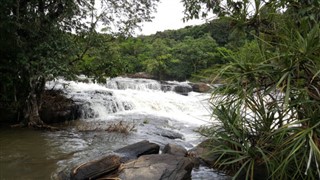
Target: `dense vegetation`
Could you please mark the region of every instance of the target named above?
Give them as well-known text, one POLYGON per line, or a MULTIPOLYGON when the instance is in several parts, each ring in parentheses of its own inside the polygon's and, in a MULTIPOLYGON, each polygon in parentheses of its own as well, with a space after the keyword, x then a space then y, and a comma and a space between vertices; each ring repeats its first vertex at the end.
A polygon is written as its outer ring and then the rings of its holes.
MULTIPOLYGON (((1 61, 0 70, 0 97, 2 114, 8 114, 13 111, 19 121, 23 121, 25 125, 34 126, 44 124, 39 117, 38 111, 41 106, 41 95, 44 89, 44 84, 47 79, 59 75, 67 76, 77 73, 75 66, 87 56, 88 51, 95 47, 102 47, 94 50, 101 54, 101 58, 109 55, 110 51, 104 52, 101 44, 109 40, 109 36, 102 39, 96 31, 97 24, 103 24, 107 32, 115 37, 115 32, 118 34, 129 34, 141 22, 151 20, 151 15, 158 0, 116 1, 118 0, 98 1, 76 0, 56 1, 32 0, 11 1, 13 0, 2 0, 0 8, 0 57, 1 61), (99 5, 99 9, 95 8, 99 5)), ((106 58, 106 62, 100 62, 103 69, 111 63, 106 58)))
POLYGON ((101 77, 108 75, 115 75, 139 72, 146 72, 151 74, 158 79, 167 79, 184 80, 189 79, 194 75, 198 74, 203 70, 218 64, 224 63, 224 58, 220 52, 228 51, 227 47, 232 47, 231 42, 236 42, 229 39, 229 33, 231 29, 227 20, 215 20, 210 23, 199 26, 191 26, 176 30, 168 30, 163 32, 159 32, 153 35, 136 37, 121 37, 113 38, 109 35, 99 34, 99 41, 104 41, 103 45, 99 47, 93 48, 87 52, 83 58, 83 61, 78 64, 78 71, 83 74, 90 76, 101 77))
POLYGON ((320 41, 320 6, 319 1, 292 1, 288 0, 270 1, 228 1, 220 4, 220 1, 204 1, 200 0, 192 1, 185 0, 187 18, 191 18, 206 14, 210 11, 220 16, 231 20, 236 27, 235 31, 248 37, 244 43, 226 55, 229 59, 225 64, 216 69, 218 79, 223 79, 225 85, 218 88, 213 92, 213 116, 219 123, 209 127, 204 127, 200 132, 209 138, 212 156, 216 157, 215 167, 231 174, 236 178, 245 179, 320 179, 320 41), (252 39, 247 35, 253 35, 252 39))

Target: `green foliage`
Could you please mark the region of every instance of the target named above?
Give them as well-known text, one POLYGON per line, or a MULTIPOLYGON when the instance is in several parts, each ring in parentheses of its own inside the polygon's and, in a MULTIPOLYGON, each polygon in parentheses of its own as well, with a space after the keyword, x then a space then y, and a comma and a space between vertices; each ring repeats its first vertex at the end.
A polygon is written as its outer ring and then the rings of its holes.
MULTIPOLYGON (((191 75, 196 74, 205 69, 225 62, 223 55, 219 51, 218 45, 209 33, 205 34, 201 32, 202 36, 196 36, 189 32, 194 32, 200 28, 208 26, 197 26, 193 27, 188 27, 175 31, 167 31, 149 36, 143 36, 135 38, 120 39, 120 54, 121 58, 125 64, 129 64, 126 73, 130 73, 144 71, 152 74, 159 79, 166 79, 185 80, 191 77, 191 75), (192 34, 193 36, 184 36, 187 34, 192 34), (189 33, 182 33, 185 31, 189 33)), ((226 50, 226 48, 221 48, 226 50)))
POLYGON ((182 62, 178 68, 176 69, 185 70, 185 72, 181 73, 180 76, 184 77, 189 78, 191 74, 195 74, 199 72, 201 69, 205 69, 213 65, 214 64, 218 64, 220 59, 217 59, 214 54, 216 50, 217 45, 216 43, 210 36, 206 35, 202 37, 197 39, 193 39, 192 37, 187 37, 182 41, 175 46, 173 51, 177 59, 178 59, 182 62))
POLYGON ((170 51, 171 51, 169 46, 167 46, 165 40, 161 39, 155 39, 153 43, 151 45, 151 51, 149 59, 146 59, 143 63, 146 69, 146 71, 154 75, 159 79, 163 79, 168 70, 168 66, 169 62, 173 59, 171 53, 170 55, 170 51))
MULTIPOLYGON (((253 29, 251 33, 256 38, 251 42, 247 39, 238 50, 229 54, 228 62, 217 69, 219 79, 223 80, 223 85, 214 90, 212 101, 213 117, 219 122, 210 127, 204 127, 201 132, 205 136, 209 137, 216 146, 212 146, 212 154, 217 158, 215 167, 230 173, 236 178, 245 179, 252 179, 264 177, 266 179, 319 179, 320 175, 319 167, 320 163, 320 115, 320 72, 320 38, 319 15, 320 5, 318 1, 271 1, 267 3, 258 0, 252 1, 227 1, 227 4, 209 4, 213 1, 197 1, 184 1, 190 9, 191 5, 206 3, 208 8, 219 15, 234 19, 238 30, 244 27, 248 30, 253 29), (253 5, 253 12, 248 12, 246 7, 253 5)), ((201 9, 189 11, 189 18, 198 16, 201 9)))
POLYGON ((99 1, 99 5, 103 12, 96 9, 96 1, 76 0, 78 1, 45 1, 41 0, 21 1, 15 1, 5 0, 1 2, 0 11, 0 58, 2 62, 0 66, 0 79, 2 83, 0 86, 0 102, 6 101, 7 107, 0 107, 5 109, 10 108, 10 104, 19 104, 13 107, 15 111, 21 111, 23 108, 26 121, 33 121, 32 117, 38 117, 38 107, 41 103, 40 95, 44 88, 44 83, 47 78, 59 75, 70 76, 74 75, 79 69, 84 71, 89 69, 90 73, 95 75, 102 74, 115 75, 119 70, 111 67, 115 65, 115 61, 118 57, 112 53, 115 52, 110 44, 100 49, 92 50, 91 47, 100 47, 96 44, 102 42, 105 45, 104 39, 100 42, 95 32, 96 25, 101 22, 107 27, 114 27, 109 29, 108 33, 127 34, 131 32, 141 21, 150 21, 155 4, 159 0, 146 1, 142 0, 134 1, 119 1, 113 0, 103 1, 99 1), (91 54, 98 55, 90 59, 91 54), (111 58, 105 58, 112 54, 111 58), (112 59, 111 63, 106 61, 112 59), (82 63, 83 57, 86 58, 82 63), (80 66, 76 64, 80 62, 80 66))
POLYGON ((201 24, 203 25, 191 26, 187 26, 187 27, 176 30, 166 30, 162 32, 158 32, 154 35, 150 35, 154 38, 170 39, 174 40, 178 42, 182 41, 187 37, 191 37, 195 39, 198 39, 208 34, 217 42, 219 46, 223 46, 229 43, 230 42, 229 35, 230 34, 232 29, 231 25, 231 21, 228 19, 222 18, 220 19, 215 19, 207 23, 201 24))

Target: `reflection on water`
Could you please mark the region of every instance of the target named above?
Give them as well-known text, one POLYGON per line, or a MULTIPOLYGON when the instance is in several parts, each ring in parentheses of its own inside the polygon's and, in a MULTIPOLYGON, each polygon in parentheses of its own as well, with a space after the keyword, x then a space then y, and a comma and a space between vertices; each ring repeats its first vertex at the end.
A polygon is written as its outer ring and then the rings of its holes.
POLYGON ((51 173, 55 171, 57 168, 56 162, 58 161, 56 158, 59 153, 59 149, 55 146, 51 146, 45 139, 43 133, 39 131, 35 131, 27 129, 1 129, 0 134, 0 179, 4 180, 5 179, 50 179, 51 173))
POLYGON ((80 132, 74 131, 71 127, 64 131, 48 132, 38 131, 25 128, 0 128, 0 179, 2 180, 31 179, 56 179, 57 173, 63 170, 80 164, 87 161, 100 158, 110 153, 114 150, 132 143, 143 140, 144 136, 138 136, 134 135, 127 136, 123 134, 109 133, 104 131, 90 132, 80 132))
MULTIPOLYGON (((61 171, 75 166, 87 161, 97 159, 102 157, 114 150, 129 144, 146 139, 153 139, 145 136, 140 132, 133 133, 128 136, 122 134, 108 133, 104 131, 96 132, 76 132, 70 127, 67 131, 45 132, 27 129, 13 128, 0 128, 0 180, 14 180, 21 179, 32 180, 37 179, 41 180, 50 179, 57 179, 57 174, 61 171)), ((212 178, 218 180, 227 179, 223 176, 218 175, 213 170, 201 166, 199 169, 195 169, 192 174, 192 179, 196 180, 212 178)), ((164 143, 164 139, 154 137, 153 142, 164 143)))
POLYGON ((37 131, 28 129, 22 129, 18 128, 14 129, 6 128, 0 128, 0 180, 11 179, 53 179, 57 172, 69 166, 75 165, 93 158, 97 158, 102 155, 106 154, 110 151, 120 147, 120 138, 109 138, 105 136, 110 136, 110 134, 100 132, 94 133, 74 133, 70 131, 48 132, 37 131), (112 141, 118 141, 116 143, 112 141))

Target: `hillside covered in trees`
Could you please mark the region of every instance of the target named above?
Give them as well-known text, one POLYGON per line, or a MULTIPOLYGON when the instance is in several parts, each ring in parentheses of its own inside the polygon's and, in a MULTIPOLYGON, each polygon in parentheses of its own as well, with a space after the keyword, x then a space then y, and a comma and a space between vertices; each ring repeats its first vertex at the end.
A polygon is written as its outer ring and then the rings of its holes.
POLYGON ((212 92, 211 110, 218 123, 201 128, 199 132, 208 139, 211 155, 216 158, 213 167, 240 179, 254 179, 262 177, 269 179, 320 179, 320 25, 320 4, 318 0, 287 0, 265 1, 260 0, 246 1, 230 0, 226 1, 182 0, 185 8, 185 20, 204 17, 211 13, 220 18, 203 25, 159 32, 153 35, 134 37, 130 36, 133 30, 141 22, 151 20, 151 15, 158 0, 117 1, 115 0, 101 1, 104 10, 101 14, 96 10, 94 1, 79 0, 75 1, 45 1, 41 0, 19 1, 4 0, 0 7, 0 87, 1 117, 10 117, 25 126, 40 127, 44 124, 39 116, 39 110, 46 81, 59 76, 72 79, 77 75, 82 74, 95 78, 99 82, 104 82, 106 77, 112 77, 139 72, 147 72, 160 80, 171 79, 183 81, 193 79, 211 82, 218 80, 223 83, 212 92), (118 29, 117 33, 109 31, 102 33, 95 30, 98 21, 102 21, 106 26, 105 31, 115 23, 118 29), (264 172, 263 176, 259 175, 255 172, 264 172), (112 17, 119 17, 118 21, 112 17))
POLYGON ((223 54, 232 49, 233 45, 241 40, 237 38, 232 39, 229 35, 231 31, 230 21, 225 20, 214 20, 209 23, 197 26, 190 26, 177 30, 169 30, 148 36, 130 37, 111 37, 110 35, 98 34, 96 38, 100 41, 104 41, 103 45, 98 47, 88 49, 82 61, 77 66, 79 73, 89 76, 100 77, 109 75, 114 76, 139 72, 146 72, 152 74, 156 79, 165 80, 167 79, 183 81, 192 78, 192 75, 199 75, 202 71, 219 64, 225 63, 226 60, 223 54))

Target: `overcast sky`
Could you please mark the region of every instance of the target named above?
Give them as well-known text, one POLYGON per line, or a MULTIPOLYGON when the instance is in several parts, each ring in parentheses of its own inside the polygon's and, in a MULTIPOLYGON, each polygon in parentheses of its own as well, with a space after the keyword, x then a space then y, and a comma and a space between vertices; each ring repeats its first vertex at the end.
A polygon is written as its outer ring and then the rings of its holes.
POLYGON ((182 17, 183 18, 184 17, 183 10, 184 10, 183 5, 180 1, 181 0, 160 0, 162 1, 158 4, 157 13, 153 15, 155 17, 152 22, 148 22, 143 24, 142 29, 142 31, 137 30, 136 34, 139 35, 144 34, 142 35, 147 35, 154 34, 158 31, 162 31, 170 29, 177 29, 182 28, 186 26, 191 25, 201 24, 205 22, 204 20, 194 20, 183 23, 182 17))

